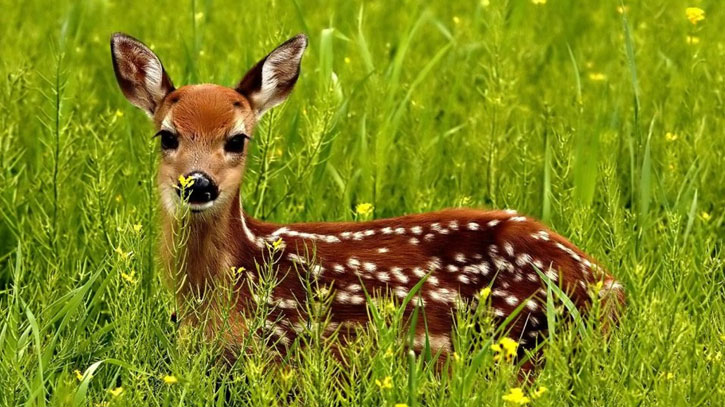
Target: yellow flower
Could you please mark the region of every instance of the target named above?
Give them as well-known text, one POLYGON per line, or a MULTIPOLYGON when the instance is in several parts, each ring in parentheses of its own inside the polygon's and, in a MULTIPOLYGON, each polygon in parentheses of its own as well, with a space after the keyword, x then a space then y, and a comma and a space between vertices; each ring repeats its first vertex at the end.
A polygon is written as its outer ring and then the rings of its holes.
POLYGON ((500 344, 505 352, 506 359, 510 360, 516 355, 518 344, 515 340, 507 337, 501 338, 500 344))
POLYGON ((725 341, 725 334, 721 334, 723 335, 720 335, 720 340, 725 341))
POLYGON ((530 398, 524 395, 523 391, 520 387, 516 387, 510 389, 509 393, 503 396, 502 399, 513 404, 524 405, 530 402, 531 400, 530 398))
POLYGON ((701 21, 705 20, 705 12, 703 9, 696 7, 689 7, 685 9, 685 14, 688 20, 694 25, 701 21))
POLYGON ((349 64, 351 63, 351 59, 349 57, 345 57, 344 60, 345 64, 349 64))
POLYGON ((588 76, 591 81, 600 82, 606 80, 607 78, 605 74, 598 72, 593 72, 588 74, 588 76))
POLYGON ((629 6, 627 5, 623 5, 625 6, 619 5, 621 6, 617 6, 617 11, 619 14, 623 14, 629 12, 629 6))
POLYGON ((457 25, 460 23, 460 18, 458 16, 454 16, 452 19, 453 23, 457 25))
POLYGON ((383 389, 391 389, 392 387, 392 377, 390 376, 386 376, 382 381, 377 379, 375 381, 376 385, 382 390, 383 389))
POLYGON ((407 407, 409 406, 405 403, 397 403, 393 406, 396 407, 407 407))
POLYGON ((366 216, 371 214, 374 208, 372 204, 368 203, 361 203, 357 205, 355 210, 358 215, 361 215, 366 216))
POLYGON ((668 372, 666 375, 666 379, 668 380, 672 380, 674 378, 674 374, 672 372, 668 372))
POLYGON ((686 38, 686 43, 690 45, 695 45, 700 43, 700 38, 696 36, 687 35, 686 38))
POLYGON ((184 175, 179 175, 178 180, 180 185, 182 189, 187 189, 194 185, 194 180, 191 176, 187 177, 182 176, 184 175))
POLYGON ((678 135, 676 133, 668 132, 665 135, 666 140, 669 141, 674 141, 678 139, 678 135))
POLYGON ((142 225, 140 224, 134 224, 133 227, 134 232, 138 233, 139 232, 141 231, 142 227, 142 225))
POLYGON ((389 358, 394 356, 394 351, 393 353, 392 347, 389 346, 386 350, 386 351, 384 355, 385 358, 389 358))
POLYGON ((461 359, 460 355, 456 352, 453 352, 453 357, 456 362, 459 362, 461 359))
POLYGON ((171 385, 178 383, 178 379, 175 376, 171 375, 165 375, 162 379, 166 384, 171 385))
POLYGON ((78 381, 82 381, 83 377, 83 374, 77 369, 73 371, 78 381))
POLYGON ((115 113, 115 116, 118 117, 123 117, 124 113, 119 109, 117 109, 115 113))
POLYGON ((705 221, 707 222, 708 221, 711 219, 711 215, 707 212, 703 211, 701 214, 701 218, 705 221))
POLYGON ((121 272, 121 277, 126 281, 133 284, 134 282, 135 284, 136 280, 134 277, 135 275, 135 271, 133 270, 132 269, 130 273, 121 272))
POLYGON ((108 391, 113 397, 117 397, 123 392, 123 388, 122 387, 118 387, 114 389, 109 389, 108 391))
POLYGON ((283 239, 282 238, 278 238, 277 240, 273 242, 272 247, 273 245, 273 249, 278 250, 284 243, 283 239))
POLYGON ((539 5, 543 5, 546 4, 547 0, 531 0, 533 4, 539 5))
POLYGON ((485 301, 489 296, 491 292, 491 288, 489 287, 485 287, 479 291, 479 301, 485 301))
POLYGON ((544 386, 540 386, 535 392, 531 394, 531 398, 536 399, 540 397, 549 390, 548 389, 548 388, 544 386))

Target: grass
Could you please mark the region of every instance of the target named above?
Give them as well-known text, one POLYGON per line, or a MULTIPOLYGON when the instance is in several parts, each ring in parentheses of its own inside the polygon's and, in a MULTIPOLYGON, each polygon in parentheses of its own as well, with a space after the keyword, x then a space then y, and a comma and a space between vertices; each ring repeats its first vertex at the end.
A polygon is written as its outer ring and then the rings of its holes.
POLYGON ((219 347, 200 338, 198 332, 180 333, 169 319, 177 304, 161 279, 156 247, 158 232, 154 179, 157 150, 147 118, 124 100, 113 77, 108 42, 112 31, 124 31, 144 40, 160 55, 176 85, 194 82, 236 83, 248 67, 287 37, 304 30, 311 40, 299 84, 288 102, 265 117, 257 132, 243 188, 245 210, 261 218, 282 222, 353 219, 356 204, 372 203, 377 218, 458 206, 512 208, 541 219, 601 261, 627 287, 628 307, 619 326, 607 339, 594 324, 557 327, 544 349, 547 363, 523 394, 549 389, 529 405, 717 406, 725 404, 725 327, 723 247, 725 212, 725 173, 723 125, 723 17, 714 1, 677 2, 661 0, 633 3, 620 15, 617 2, 578 2, 573 0, 462 2, 438 1, 368 2, 363 6, 344 1, 243 2, 215 1, 121 3, 101 0, 85 2, 2 2, 0 69, 0 383, 1 405, 289 405, 454 406, 511 405, 502 398, 520 384, 510 363, 496 362, 489 346, 492 332, 474 333, 467 327, 480 313, 460 314, 455 357, 449 360, 450 374, 438 374, 429 356, 406 353, 406 333, 395 310, 385 306, 370 309, 375 322, 341 352, 350 364, 343 368, 331 355, 333 343, 319 335, 325 319, 325 299, 316 302, 316 322, 280 364, 262 339, 249 335, 250 354, 229 370, 218 365, 219 347), (693 5, 706 9, 706 19, 694 26, 685 17, 684 8, 693 5))

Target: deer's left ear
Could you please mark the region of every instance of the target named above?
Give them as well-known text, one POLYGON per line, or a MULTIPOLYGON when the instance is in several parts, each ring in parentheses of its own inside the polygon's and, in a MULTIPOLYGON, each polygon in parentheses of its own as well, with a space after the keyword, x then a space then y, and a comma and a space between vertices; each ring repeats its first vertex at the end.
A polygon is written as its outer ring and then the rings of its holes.
POLYGON ((303 34, 299 34, 282 44, 251 68, 237 86, 236 90, 247 98, 255 111, 258 118, 262 116, 267 110, 283 102, 292 90, 299 76, 302 56, 307 46, 307 37, 303 34))

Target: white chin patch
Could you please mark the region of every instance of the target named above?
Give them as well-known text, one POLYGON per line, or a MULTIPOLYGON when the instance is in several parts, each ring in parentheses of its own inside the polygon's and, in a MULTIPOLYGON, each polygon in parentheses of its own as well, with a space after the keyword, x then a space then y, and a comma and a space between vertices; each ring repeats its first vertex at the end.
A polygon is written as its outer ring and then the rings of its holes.
POLYGON ((189 203, 189 208, 190 208, 192 212, 200 212, 205 210, 213 206, 215 201, 208 201, 210 202, 200 203, 189 203))

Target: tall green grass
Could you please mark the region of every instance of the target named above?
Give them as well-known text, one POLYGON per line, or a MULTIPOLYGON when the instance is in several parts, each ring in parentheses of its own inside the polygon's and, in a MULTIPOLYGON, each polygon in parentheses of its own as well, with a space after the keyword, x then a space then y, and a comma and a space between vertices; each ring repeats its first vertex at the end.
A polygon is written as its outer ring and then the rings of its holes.
MULTIPOLYGON (((456 405, 508 405, 502 397, 521 385, 526 396, 547 389, 531 406, 616 405, 725 405, 723 253, 725 185, 723 121, 723 16, 716 1, 694 0, 689 4, 660 0, 630 4, 621 15, 618 2, 581 3, 574 0, 453 2, 432 1, 374 2, 317 1, 267 2, 200 1, 127 3, 97 0, 85 2, 1 2, 0 35, 0 291, 0 403, 10 406, 95 405, 456 405), (158 149, 145 115, 128 104, 117 87, 110 62, 108 39, 113 31, 124 31, 147 42, 160 56, 176 85, 195 82, 236 83, 250 66, 281 41, 302 30, 311 37, 300 80, 288 103, 265 116, 257 131, 243 187, 244 210, 270 221, 355 220, 354 205, 372 202, 376 218, 457 206, 512 208, 541 219, 601 261, 627 287, 628 307, 619 326, 607 338, 593 319, 567 325, 556 313, 567 306, 552 285, 547 315, 556 327, 543 349, 547 361, 532 383, 521 384, 513 364, 494 360, 495 329, 483 307, 458 314, 454 357, 407 353, 408 334, 398 309, 384 301, 371 302, 372 323, 333 357, 337 343, 320 335, 326 322, 324 290, 310 286, 312 323, 286 356, 277 361, 264 335, 248 335, 248 352, 230 369, 219 364, 220 344, 193 330, 181 332, 169 318, 176 308, 173 292, 163 283, 157 254, 158 226, 154 173, 158 149), (694 26, 685 18, 684 7, 695 5, 706 10, 706 20, 694 26), (472 322, 489 328, 473 333, 472 322)), ((248 322, 261 324, 265 310, 260 309, 248 322)))

